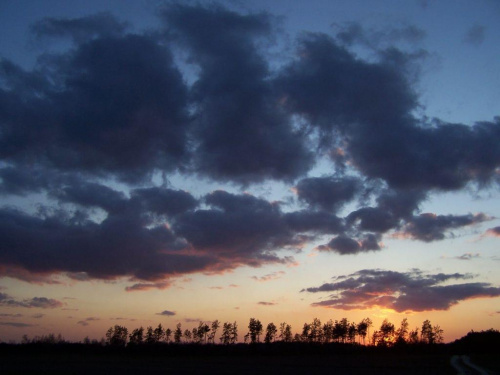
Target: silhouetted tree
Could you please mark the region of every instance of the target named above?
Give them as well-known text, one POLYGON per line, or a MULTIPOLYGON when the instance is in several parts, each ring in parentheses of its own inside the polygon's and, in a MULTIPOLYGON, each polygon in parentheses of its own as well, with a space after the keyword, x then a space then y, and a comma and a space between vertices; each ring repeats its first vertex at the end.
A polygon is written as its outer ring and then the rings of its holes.
POLYGON ((136 329, 133 330, 129 337, 129 344, 135 345, 139 345, 143 343, 144 339, 144 328, 141 326, 140 328, 136 329))
POLYGON ((332 320, 330 318, 323 326, 323 341, 327 343, 328 343, 333 340, 334 324, 332 320))
POLYGON ((174 331, 174 342, 177 343, 181 343, 182 336, 183 332, 182 333, 181 323, 178 323, 175 330, 174 331))
POLYGON ((422 325, 421 332, 421 340, 423 343, 432 344, 434 343, 434 334, 432 325, 430 321, 429 320, 425 320, 422 325))
POLYGON ((281 323, 280 322, 279 335, 279 339, 284 342, 290 342, 293 340, 292 331, 291 325, 290 325, 285 322, 281 323))
POLYGON ((162 323, 160 323, 157 328, 155 328, 153 332, 155 343, 157 343, 164 340, 165 332, 161 324, 162 323))
POLYGON ((238 338, 238 329, 236 321, 231 325, 230 330, 230 342, 233 344, 237 342, 238 338))
POLYGON ((309 331, 309 336, 308 338, 310 342, 321 342, 323 339, 323 334, 322 327, 320 319, 316 318, 315 317, 313 321, 309 326, 310 330, 309 331))
POLYGON ((172 331, 170 328, 167 328, 165 331, 165 339, 164 337, 165 342, 169 343, 171 339, 172 331))
POLYGON ((155 339, 154 331, 152 327, 150 326, 148 326, 146 330, 145 342, 148 344, 153 344, 156 342, 155 339))
POLYGON ((192 334, 190 330, 188 329, 187 328, 184 332, 184 337, 186 342, 190 342, 192 339, 192 334))
POLYGON ((222 329, 222 333, 220 339, 220 341, 221 343, 226 345, 230 343, 231 333, 231 323, 225 322, 223 325, 222 329))
POLYGON ((199 325, 197 331, 198 339, 197 341, 201 343, 204 340, 206 344, 208 332, 210 332, 210 328, 207 324, 203 322, 199 322, 199 325))
POLYGON ((357 332, 357 325, 353 322, 349 324, 348 329, 348 338, 349 342, 354 343, 355 343, 357 332))
POLYGON ((433 325, 433 331, 434 343, 441 343, 444 341, 444 337, 443 335, 444 331, 441 329, 439 325, 435 325, 434 327, 433 325))
POLYGON ((246 338, 250 337, 250 342, 253 343, 260 342, 260 334, 261 336, 263 330, 263 326, 259 319, 251 318, 250 319, 248 327, 249 331, 247 335, 245 336, 246 338))
POLYGON ((395 340, 397 344, 403 344, 407 342, 409 329, 409 324, 407 320, 407 318, 404 318, 401 323, 399 328, 396 330, 395 335, 395 340))
POLYGON ((208 341, 214 343, 216 334, 217 331, 220 326, 220 324, 218 320, 216 320, 211 323, 211 331, 209 337, 208 336, 208 341))
POLYGON ((232 344, 236 343, 238 338, 237 324, 236 322, 232 323, 226 322, 223 325, 222 330, 222 334, 220 338, 220 342, 225 345, 232 344))
POLYGON ((311 329, 310 324, 306 323, 304 323, 300 337, 300 341, 305 342, 309 340, 310 336, 310 331, 311 329))
POLYGON ((117 346, 125 346, 127 342, 128 336, 128 332, 127 328, 123 326, 115 325, 114 327, 110 327, 107 332, 106 335, 106 342, 108 345, 117 346))
POLYGON ((357 330, 359 338, 363 340, 363 344, 365 344, 366 337, 368 333, 369 328, 372 324, 372 322, 370 318, 364 318, 357 326, 357 330))
POLYGON ((344 318, 339 321, 336 320, 334 324, 333 333, 333 339, 337 341, 341 341, 345 344, 348 334, 348 328, 349 324, 348 319, 344 318))
POLYGON ((395 329, 394 324, 390 323, 386 318, 382 323, 379 330, 374 332, 372 340, 374 345, 381 346, 389 346, 393 345, 394 341, 394 337, 395 329))
POLYGON ((418 328, 415 328, 415 329, 409 332, 408 337, 408 342, 411 344, 417 344, 419 341, 419 335, 418 328))
POLYGON ((274 341, 276 337, 277 333, 277 328, 274 323, 273 324, 272 322, 267 325, 266 330, 265 341, 266 343, 270 343, 274 341))

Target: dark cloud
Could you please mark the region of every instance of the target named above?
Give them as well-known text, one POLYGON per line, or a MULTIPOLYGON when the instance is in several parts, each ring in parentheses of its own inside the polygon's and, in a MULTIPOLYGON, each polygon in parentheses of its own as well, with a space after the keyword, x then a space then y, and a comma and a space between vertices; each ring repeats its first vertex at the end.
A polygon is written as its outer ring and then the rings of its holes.
POLYGON ((389 212, 380 208, 370 207, 363 207, 349 214, 346 219, 347 223, 351 225, 356 225, 361 231, 370 231, 383 233, 398 226, 399 222, 398 218, 393 215, 389 212))
POLYGON ((268 306, 272 306, 276 305, 276 303, 270 302, 266 302, 262 301, 257 303, 259 304, 257 305, 268 306))
POLYGON ((305 146, 302 135, 292 129, 290 117, 282 110, 273 89, 268 63, 260 52, 256 42, 260 39, 270 37, 273 26, 271 16, 264 14, 238 14, 215 5, 204 7, 193 7, 176 4, 165 9, 164 16, 168 30, 176 41, 190 52, 190 60, 200 68, 200 74, 192 89, 192 96, 196 110, 195 135, 198 144, 195 154, 195 169, 200 173, 217 179, 238 181, 244 183, 259 181, 269 178, 280 179, 292 179, 307 171, 312 164, 312 156, 305 146))
POLYGON ((86 42, 79 41, 74 48, 56 56, 39 60, 39 66, 29 74, 9 61, 1 60, 0 75, 6 82, 0 93, 1 157, 22 167, 44 163, 61 170, 78 170, 95 174, 112 173, 125 180, 138 180, 157 168, 168 170, 177 169, 186 156, 187 102, 187 90, 167 48, 152 36, 145 35, 116 33, 103 35, 102 30, 103 18, 94 24, 86 18, 67 22, 50 20, 37 28, 54 27, 52 35, 75 34, 75 23, 86 24, 78 29, 78 33, 90 33, 94 27, 96 37, 86 42))
POLYGON ((0 293, 0 305, 10 307, 36 308, 50 309, 54 308, 58 308, 63 306, 62 302, 55 299, 51 299, 44 297, 34 297, 30 299, 19 300, 15 299, 4 293, 0 293))
POLYGON ((165 188, 152 187, 154 188, 145 188, 133 190, 131 194, 133 204, 136 202, 141 205, 142 209, 147 212, 152 212, 161 215, 173 216, 195 208, 198 204, 197 200, 189 193, 181 190, 176 190, 165 188))
POLYGON ((322 211, 316 211, 302 210, 286 213, 284 215, 284 219, 286 223, 290 228, 292 230, 296 232, 312 232, 328 234, 332 234, 339 233, 343 230, 344 226, 342 219, 330 213, 322 211))
MULTIPOLYGON (((0 58, 0 193, 3 198, 30 199, 33 192, 40 204, 22 211, 0 206, 0 275, 38 283, 58 283, 57 273, 76 280, 128 278, 128 291, 171 287, 174 278, 194 272, 216 273, 240 267, 289 262, 293 260, 277 250, 297 249, 306 242, 326 234, 337 236, 318 249, 349 254, 381 249, 381 235, 391 231, 425 242, 446 238, 452 231, 487 220, 486 215, 441 215, 419 214, 420 203, 435 192, 459 190, 474 183, 481 187, 498 180, 500 160, 500 118, 470 126, 415 118, 420 106, 409 69, 425 56, 425 51, 396 48, 403 42, 417 43, 425 36, 421 30, 408 25, 384 30, 368 30, 355 23, 340 31, 335 38, 319 33, 305 33, 297 40, 297 55, 277 65, 268 51, 276 33, 276 19, 268 14, 240 14, 214 4, 189 6, 178 3, 168 5, 161 11, 162 28, 145 33, 134 33, 108 13, 74 19, 44 19, 31 28, 37 40, 70 39, 71 47, 55 53, 43 52, 30 72, 8 59, 0 58), (241 186, 272 179, 288 181, 308 208, 284 213, 280 204, 250 195, 216 191, 198 199, 185 191, 151 185, 161 177, 165 183, 174 171, 184 178, 208 177, 215 182, 231 182, 241 186), (328 154, 336 166, 322 178, 308 174, 312 165, 328 154), (369 60, 362 60, 348 47, 352 44, 374 47, 377 53, 369 60), (342 219, 334 214, 355 201, 359 205, 342 219)), ((487 234, 499 235, 493 227, 487 234)))
POLYGON ((427 242, 445 239, 445 233, 450 230, 477 224, 492 219, 483 214, 478 214, 474 215, 470 214, 466 215, 442 215, 428 214, 429 213, 416 216, 407 223, 403 230, 403 234, 408 236, 411 238, 427 242))
POLYGON ((485 38, 485 35, 486 29, 484 26, 480 25, 475 25, 470 28, 469 28, 464 36, 463 41, 465 43, 478 46, 482 44, 485 38))
POLYGON ((488 298, 500 296, 500 288, 492 286, 487 283, 473 283, 451 284, 449 281, 471 279, 471 275, 458 273, 452 274, 425 274, 417 269, 403 273, 376 269, 378 270, 362 270, 349 275, 337 278, 335 282, 303 290, 311 293, 326 292, 334 293, 326 300, 312 304, 314 305, 347 310, 356 309, 368 309, 374 307, 390 308, 398 312, 419 311, 446 310, 462 301, 474 298, 488 298))
POLYGON ((341 208, 344 204, 352 200, 359 191, 361 187, 361 183, 358 179, 351 177, 338 178, 332 177, 319 177, 315 178, 307 178, 299 181, 296 187, 298 198, 308 203, 311 207, 322 209, 326 211, 336 211, 341 208))
POLYGON ((0 209, 0 236, 2 240, 0 255, 0 263, 23 268, 33 273, 83 272, 92 277, 101 278, 111 278, 130 275, 143 280, 153 280, 169 275, 202 270, 216 261, 211 257, 203 254, 193 257, 180 252, 185 245, 164 225, 148 227, 151 222, 140 217, 123 215, 119 216, 111 215, 99 224, 92 221, 73 222, 71 217, 50 216, 45 218, 35 217, 14 210, 0 209))
POLYGON ((406 116, 416 105, 416 97, 403 76, 391 67, 381 64, 365 62, 357 59, 345 48, 340 46, 331 38, 326 35, 310 33, 301 38, 299 48, 299 58, 284 69, 277 81, 286 99, 286 108, 307 118, 313 126, 318 126, 325 134, 337 130, 353 132, 359 128, 359 124, 370 123, 371 137, 378 138, 386 135, 385 130, 382 135, 378 133, 385 127, 391 127, 391 122, 406 116))
POLYGON ((216 191, 205 196, 205 203, 212 207, 208 209, 201 209, 183 214, 178 217, 173 226, 175 232, 184 237, 194 248, 211 252, 233 261, 243 261, 254 265, 270 262, 283 261, 273 255, 272 250, 284 247, 298 245, 297 240, 294 235, 285 224, 278 205, 271 203, 248 194, 236 195, 223 191, 216 191))
POLYGON ((157 313, 157 315, 168 316, 172 316, 176 315, 176 313, 172 311, 166 310, 162 311, 161 313, 157 313))
POLYGON ((500 120, 496 119, 492 122, 481 122, 471 126, 460 124, 450 124, 439 121, 430 124, 424 123, 414 117, 413 113, 418 107, 418 99, 405 73, 405 68, 388 61, 370 62, 359 60, 345 48, 340 46, 331 38, 322 34, 307 34, 300 42, 298 58, 284 69, 276 81, 286 101, 286 108, 307 120, 311 126, 318 129, 322 135, 324 144, 333 150, 342 147, 343 159, 368 178, 384 180, 391 188, 401 190, 418 190, 424 192, 432 190, 455 190, 463 188, 469 182, 483 183, 495 180, 497 167, 500 163, 500 148, 495 140, 500 137, 500 120))
POLYGON ((381 249, 379 242, 382 236, 374 234, 368 233, 362 236, 358 241, 343 234, 333 238, 328 244, 318 246, 317 249, 321 251, 330 251, 338 253, 342 255, 352 254, 356 254, 361 252, 372 251, 376 251, 381 249))
POLYGON ((109 13, 105 12, 83 17, 72 19, 46 18, 35 23, 31 28, 32 33, 38 38, 49 37, 57 38, 64 37, 69 37, 78 43, 84 42, 96 37, 107 37, 120 35, 127 29, 127 23, 118 21, 109 13))
POLYGON ((35 325, 26 323, 16 322, 0 322, 0 325, 3 326, 7 326, 19 328, 32 327, 37 326, 35 325))

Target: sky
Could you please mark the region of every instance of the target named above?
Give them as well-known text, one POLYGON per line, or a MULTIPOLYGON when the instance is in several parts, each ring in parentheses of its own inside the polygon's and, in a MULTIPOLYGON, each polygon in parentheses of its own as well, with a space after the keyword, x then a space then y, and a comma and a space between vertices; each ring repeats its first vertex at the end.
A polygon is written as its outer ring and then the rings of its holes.
POLYGON ((195 327, 201 321, 238 322, 241 340, 252 316, 265 324, 287 322, 295 333, 315 318, 358 322, 369 316, 376 329, 386 317, 397 326, 406 317, 413 329, 427 319, 442 328, 447 343, 473 330, 500 329, 500 193, 500 24, 500 4, 493 0, 322 1, 312 0, 162 2, 150 0, 47 1, 5 0, 0 3, 0 340, 6 342, 55 333, 73 341, 103 337, 108 327, 120 323, 131 330, 140 326, 195 327))

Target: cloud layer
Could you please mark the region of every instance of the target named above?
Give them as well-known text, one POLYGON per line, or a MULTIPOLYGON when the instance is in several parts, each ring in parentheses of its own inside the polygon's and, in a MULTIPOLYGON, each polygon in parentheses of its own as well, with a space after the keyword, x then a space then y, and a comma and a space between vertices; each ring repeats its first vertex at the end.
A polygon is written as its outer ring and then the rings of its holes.
POLYGON ((374 269, 365 269, 349 275, 337 277, 334 282, 324 284, 318 287, 310 287, 302 291, 313 293, 331 293, 328 298, 320 302, 313 303, 313 305, 346 310, 357 309, 368 309, 376 307, 393 309, 398 312, 438 310, 447 310, 461 301, 476 298, 500 297, 500 288, 487 283, 471 282, 457 284, 451 282, 455 280, 465 280, 472 279, 471 275, 458 273, 450 274, 426 274, 417 269, 406 272, 399 272, 374 269))
POLYGON ((294 259, 279 250, 300 249, 306 241, 322 240, 319 250, 345 255, 383 249, 382 238, 389 233, 424 242, 443 240, 453 232, 491 219, 483 214, 443 215, 419 212, 420 204, 433 193, 459 190, 471 185, 486 186, 497 181, 500 164, 500 118, 469 125, 415 117, 420 102, 414 86, 414 68, 425 55, 425 51, 406 51, 395 46, 402 41, 417 44, 426 34, 412 26, 370 33, 354 24, 337 27, 337 34, 304 33, 295 40, 295 54, 277 63, 269 51, 279 36, 276 17, 265 13, 241 14, 217 5, 194 5, 170 4, 160 11, 161 27, 144 33, 132 32, 128 25, 105 13, 74 19, 45 18, 32 26, 33 37, 50 44, 65 40, 71 48, 57 52, 43 51, 31 71, 3 57, 0 61, 0 195, 7 200, 44 196, 36 208, 0 206, 0 275, 31 281, 51 282, 51 275, 63 274, 75 280, 128 278, 130 291, 169 287, 174 277, 195 272, 218 273, 239 267, 291 263, 294 259), (287 184, 296 194, 292 208, 265 198, 219 190, 198 197, 166 183, 174 172, 186 179, 202 178, 239 187, 276 180, 287 184), (376 52, 372 60, 363 60, 355 55, 352 46, 365 46, 376 52), (318 177, 309 174, 317 163, 328 156, 329 172, 318 177))

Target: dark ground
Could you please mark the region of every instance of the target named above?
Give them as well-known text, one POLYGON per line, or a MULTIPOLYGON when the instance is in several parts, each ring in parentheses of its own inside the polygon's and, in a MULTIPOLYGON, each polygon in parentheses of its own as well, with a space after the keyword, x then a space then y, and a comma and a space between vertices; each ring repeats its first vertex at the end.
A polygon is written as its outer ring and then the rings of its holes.
POLYGON ((165 345, 161 347, 145 348, 120 348, 86 347, 82 345, 46 346, 34 345, 16 346, 0 345, 0 375, 17 374, 76 374, 95 375, 156 374, 272 374, 278 375, 295 374, 382 374, 390 375, 395 374, 456 374, 449 363, 450 356, 445 347, 435 350, 377 350, 358 348, 347 349, 334 346, 310 346, 294 345, 277 347, 240 345, 231 347, 201 347, 165 345))

